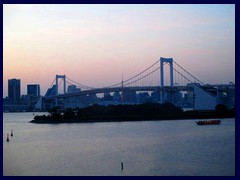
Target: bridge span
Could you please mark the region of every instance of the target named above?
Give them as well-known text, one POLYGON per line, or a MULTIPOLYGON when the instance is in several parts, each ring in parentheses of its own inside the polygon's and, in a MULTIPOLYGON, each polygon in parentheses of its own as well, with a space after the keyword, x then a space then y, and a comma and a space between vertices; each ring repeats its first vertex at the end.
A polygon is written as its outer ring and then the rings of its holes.
POLYGON ((43 97, 46 99, 48 99, 59 98, 57 99, 66 98, 75 97, 80 96, 92 94, 107 93, 114 92, 118 92, 137 91, 145 91, 164 92, 171 92, 186 91, 193 90, 193 86, 172 86, 174 87, 168 86, 161 87, 159 86, 138 86, 134 87, 116 87, 108 88, 110 87, 104 88, 99 88, 77 92, 71 93, 60 94, 56 96, 43 97))
MULTIPOLYGON (((127 79, 107 87, 96 88, 81 84, 71 79, 65 75, 56 75, 55 79, 43 98, 43 103, 49 104, 49 107, 58 106, 59 102, 63 104, 77 99, 79 104, 83 102, 88 98, 94 98, 94 95, 101 94, 108 96, 107 93, 113 93, 117 96, 121 92, 121 97, 124 101, 118 100, 120 102, 126 101, 130 96, 133 99, 137 97, 137 91, 140 98, 146 92, 152 92, 151 97, 154 102, 164 103, 165 102, 171 102, 178 106, 184 107, 188 104, 187 106, 201 107, 207 109, 213 109, 218 104, 226 104, 229 108, 235 106, 235 84, 231 83, 223 85, 221 84, 205 84, 185 69, 171 58, 164 58, 160 57, 160 59, 139 73, 127 79), (168 79, 167 72, 164 73, 164 66, 169 65, 170 70, 168 79), (62 80, 63 82, 63 92, 61 95, 60 89, 62 80), (67 89, 67 85, 74 87, 74 91, 67 89), (169 80, 169 82, 165 82, 169 80)), ((100 101, 105 101, 105 99, 101 99, 100 101)))

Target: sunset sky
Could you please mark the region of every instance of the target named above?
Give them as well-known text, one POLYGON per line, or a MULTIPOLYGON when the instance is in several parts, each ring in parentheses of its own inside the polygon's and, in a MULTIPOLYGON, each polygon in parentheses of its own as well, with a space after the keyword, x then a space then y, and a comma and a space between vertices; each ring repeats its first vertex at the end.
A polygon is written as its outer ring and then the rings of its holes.
POLYGON ((3 4, 3 97, 8 96, 8 79, 16 78, 21 79, 21 94, 26 94, 27 84, 40 84, 41 90, 43 96, 57 74, 63 74, 80 83, 91 86, 100 87, 120 82, 123 76, 127 78, 139 72, 155 62, 161 57, 171 57, 179 64, 205 83, 224 83, 235 82, 235 5, 167 5, 160 4, 146 5, 55 5, 21 5, 3 4))

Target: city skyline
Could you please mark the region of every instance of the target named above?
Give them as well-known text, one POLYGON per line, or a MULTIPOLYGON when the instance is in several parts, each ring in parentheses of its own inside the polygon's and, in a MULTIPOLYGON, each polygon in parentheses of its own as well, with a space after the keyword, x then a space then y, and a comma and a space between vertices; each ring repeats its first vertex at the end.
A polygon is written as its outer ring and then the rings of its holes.
POLYGON ((21 80, 22 94, 26 94, 27 84, 41 84, 41 95, 44 95, 54 79, 56 74, 64 74, 83 84, 96 87, 100 87, 120 82, 123 74, 127 78, 146 68, 161 57, 171 57, 205 83, 224 83, 235 82, 235 5, 157 5, 3 5, 3 97, 7 96, 7 85, 8 79, 16 78, 21 80))

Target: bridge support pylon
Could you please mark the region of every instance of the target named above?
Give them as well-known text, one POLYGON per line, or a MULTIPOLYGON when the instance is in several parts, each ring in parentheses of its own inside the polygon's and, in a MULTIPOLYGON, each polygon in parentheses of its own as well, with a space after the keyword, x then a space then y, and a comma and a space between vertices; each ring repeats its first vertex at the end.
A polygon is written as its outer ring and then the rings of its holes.
POLYGON ((160 81, 161 87, 164 87, 164 66, 163 68, 164 64, 165 63, 169 63, 170 65, 170 86, 173 87, 173 59, 171 58, 166 58, 160 57, 160 75, 161 83, 160 81))
POLYGON ((55 98, 55 104, 57 107, 58 103, 57 97, 58 95, 58 81, 59 77, 61 79, 63 79, 64 87, 63 85, 64 90, 63 88, 64 92, 65 95, 66 91, 66 76, 64 75, 56 75, 56 83, 55 98))
MULTIPOLYGON (((164 63, 169 63, 170 65, 170 85, 172 88, 174 83, 173 78, 173 59, 171 58, 166 58, 160 57, 160 85, 163 89, 164 85, 164 63)), ((164 91, 161 92, 161 96, 160 98, 162 104, 164 101, 164 91)))

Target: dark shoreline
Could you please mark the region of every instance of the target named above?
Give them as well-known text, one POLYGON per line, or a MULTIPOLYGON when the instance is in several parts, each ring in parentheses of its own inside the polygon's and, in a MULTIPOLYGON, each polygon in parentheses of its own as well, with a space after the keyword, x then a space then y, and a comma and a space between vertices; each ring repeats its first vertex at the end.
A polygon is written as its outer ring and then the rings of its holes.
POLYGON ((226 110, 224 111, 220 109, 221 111, 217 110, 205 111, 189 111, 183 112, 183 110, 171 104, 165 104, 161 105, 157 104, 144 104, 140 105, 128 105, 106 106, 108 107, 102 106, 91 106, 86 108, 74 110, 72 109, 68 109, 63 112, 59 112, 58 109, 52 110, 48 116, 44 115, 40 116, 35 116, 33 120, 29 123, 46 124, 73 123, 82 123, 109 122, 144 121, 151 121, 172 120, 195 119, 206 119, 229 118, 235 118, 235 110, 226 110))
POLYGON ((62 120, 34 120, 30 121, 30 123, 41 124, 53 124, 70 123, 93 123, 110 122, 128 122, 145 121, 164 121, 179 120, 183 120, 200 119, 208 119, 231 118, 236 118, 234 117, 212 117, 196 118, 190 117, 188 118, 178 118, 168 119, 164 118, 160 119, 161 118, 143 119, 110 119, 112 120, 106 119, 97 119, 99 120, 93 119, 86 119, 78 120, 74 119, 62 120))

